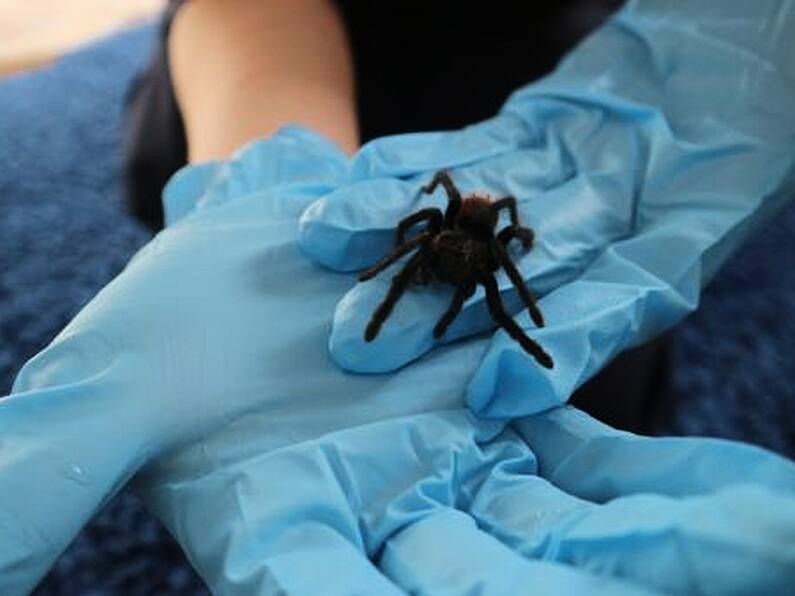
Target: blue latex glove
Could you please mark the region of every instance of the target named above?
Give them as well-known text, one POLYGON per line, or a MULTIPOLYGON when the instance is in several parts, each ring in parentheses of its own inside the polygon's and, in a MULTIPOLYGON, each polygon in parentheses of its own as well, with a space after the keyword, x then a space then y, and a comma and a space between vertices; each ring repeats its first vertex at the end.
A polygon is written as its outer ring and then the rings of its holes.
POLYGON ((165 193, 169 228, 157 236, 18 376, 13 394, 0 402, 0 595, 27 593, 93 512, 130 478, 150 509, 164 521, 215 594, 464 594, 646 594, 661 590, 713 593, 782 593, 792 584, 795 565, 795 466, 763 450, 723 441, 642 439, 606 428, 573 409, 559 409, 520 422, 515 428, 473 417, 464 406, 465 385, 484 352, 482 340, 458 342, 393 375, 361 376, 341 372, 324 349, 332 311, 354 278, 317 267, 301 253, 297 242, 299 213, 347 175, 347 161, 331 145, 307 131, 288 129, 269 141, 255 144, 231 161, 188 168, 176 176, 165 193))
MULTIPOLYGON (((353 271, 372 265, 391 250, 396 222, 428 205, 444 209, 447 201, 441 188, 431 197, 419 191, 440 169, 448 170, 461 191, 516 196, 522 221, 536 231, 535 248, 516 261, 527 283, 538 295, 547 326, 539 330, 522 310, 513 286, 504 274, 498 279, 504 302, 526 333, 554 357, 555 368, 544 370, 500 329, 468 389, 468 405, 482 416, 500 417, 530 414, 566 401, 573 391, 621 350, 643 342, 677 322, 697 306, 700 289, 743 238, 795 193, 795 6, 792 2, 729 0, 720 3, 634 0, 565 58, 555 73, 514 93, 495 118, 459 131, 392 136, 371 142, 355 158, 351 184, 314 204, 302 219, 302 245, 310 255, 333 270, 353 271)), ((334 358, 346 370, 381 373, 397 369, 438 345, 431 332, 452 299, 452 286, 414 288, 406 292, 372 344, 361 339, 369 318, 386 293, 397 265, 373 280, 356 285, 338 305, 329 347, 334 358)), ((494 327, 480 287, 442 340, 456 340, 494 327)))

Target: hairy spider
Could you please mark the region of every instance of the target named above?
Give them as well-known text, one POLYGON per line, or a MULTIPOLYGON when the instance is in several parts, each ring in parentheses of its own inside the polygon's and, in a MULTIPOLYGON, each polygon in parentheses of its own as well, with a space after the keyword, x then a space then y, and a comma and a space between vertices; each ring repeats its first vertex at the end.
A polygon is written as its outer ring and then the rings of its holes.
POLYGON ((463 198, 447 172, 441 170, 422 191, 430 194, 441 184, 448 195, 448 205, 444 214, 438 208, 426 208, 410 215, 398 223, 394 251, 376 265, 362 273, 358 279, 363 282, 371 279, 412 250, 418 249, 408 260, 402 270, 394 276, 388 294, 375 311, 364 333, 365 341, 372 341, 410 283, 426 284, 435 279, 456 286, 456 292, 448 309, 437 323, 433 331, 435 338, 441 338, 479 284, 484 287, 487 305, 494 320, 542 366, 552 369, 554 362, 539 344, 527 336, 519 325, 505 311, 494 274, 502 266, 517 290, 532 319, 537 326, 543 327, 544 321, 535 299, 511 260, 506 249, 511 239, 518 238, 526 250, 531 250, 534 235, 531 229, 520 225, 515 197, 508 197, 493 201, 489 198, 474 194, 463 198), (501 209, 509 209, 511 224, 494 235, 501 209), (427 222, 424 230, 407 239, 407 234, 412 227, 423 221, 427 222))

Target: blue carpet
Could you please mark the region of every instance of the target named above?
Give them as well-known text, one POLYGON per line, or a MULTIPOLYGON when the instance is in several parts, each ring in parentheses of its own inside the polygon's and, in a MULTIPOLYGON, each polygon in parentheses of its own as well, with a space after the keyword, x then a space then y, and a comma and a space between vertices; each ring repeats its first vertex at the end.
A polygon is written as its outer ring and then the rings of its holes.
MULTIPOLYGON (((145 64, 154 41, 154 27, 144 26, 103 41, 67 57, 50 68, 0 80, 0 318, 0 396, 9 391, 14 375, 26 359, 45 346, 93 295, 122 269, 134 251, 148 240, 150 232, 124 212, 120 189, 120 129, 123 100, 133 75, 145 64)), ((98 514, 63 555, 35 592, 37 596, 194 595, 209 593, 188 564, 172 538, 155 519, 148 515, 135 497, 123 492, 98 514)))
MULTIPOLYGON (((120 127, 123 99, 132 77, 146 62, 154 40, 153 27, 145 26, 117 35, 69 56, 49 68, 0 80, 0 377, 0 395, 8 391, 15 373, 25 360, 41 349, 104 284, 120 271, 133 252, 150 237, 147 231, 123 211, 120 189, 120 127)), ((674 368, 670 406, 656 422, 656 433, 718 436, 746 440, 795 458, 795 258, 795 201, 740 251, 706 290, 700 309, 673 332, 674 368)), ((156 520, 148 516, 134 497, 124 492, 101 511, 66 552, 35 593, 43 595, 92 595, 207 594, 206 589, 184 560, 177 546, 156 520)))

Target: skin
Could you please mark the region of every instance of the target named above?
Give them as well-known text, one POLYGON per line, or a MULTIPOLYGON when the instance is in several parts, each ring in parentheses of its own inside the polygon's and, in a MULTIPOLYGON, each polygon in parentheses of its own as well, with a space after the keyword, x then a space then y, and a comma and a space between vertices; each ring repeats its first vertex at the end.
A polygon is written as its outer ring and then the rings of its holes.
POLYGON ((248 141, 270 135, 285 124, 294 123, 309 127, 328 137, 350 154, 360 145, 356 114, 352 59, 346 32, 332 4, 325 0, 192 0, 181 7, 174 20, 169 39, 169 58, 175 92, 186 128, 190 163, 227 157, 248 141))

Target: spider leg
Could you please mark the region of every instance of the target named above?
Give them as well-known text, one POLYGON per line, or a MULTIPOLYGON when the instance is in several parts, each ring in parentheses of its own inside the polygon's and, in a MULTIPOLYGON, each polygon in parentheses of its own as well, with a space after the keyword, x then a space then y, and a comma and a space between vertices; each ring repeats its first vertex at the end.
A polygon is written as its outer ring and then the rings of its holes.
POLYGON ((453 320, 457 317, 461 310, 465 301, 474 293, 476 287, 474 283, 468 285, 458 287, 451 303, 448 309, 440 319, 434 328, 433 333, 434 337, 438 339, 442 337, 453 320))
POLYGON ((510 218, 512 225, 517 227, 521 227, 518 214, 516 199, 512 195, 493 202, 491 206, 492 211, 496 214, 501 210, 506 208, 509 210, 510 218))
POLYGON ((419 234, 395 248, 393 252, 373 267, 361 273, 358 278, 361 283, 373 278, 385 269, 415 248, 431 238, 432 234, 426 231, 419 234))
POLYGON ((395 305, 407 288, 413 276, 425 257, 425 253, 421 251, 412 256, 401 271, 393 277, 391 286, 385 298, 377 308, 373 314, 365 330, 364 337, 365 341, 370 342, 377 336, 383 323, 391 313, 395 305))
POLYGON ((498 287, 493 275, 488 274, 481 277, 479 282, 484 286, 486 293, 486 301, 490 312, 495 321, 500 326, 529 354, 542 366, 549 369, 553 368, 554 363, 550 355, 536 342, 527 336, 521 328, 505 311, 501 301, 498 287))
POLYGON ((531 228, 515 225, 511 225, 502 229, 498 234, 497 238, 506 248, 513 238, 519 238, 525 250, 531 250, 534 240, 534 233, 531 228))
POLYGON ((519 272, 507 253, 505 247, 501 244, 497 242, 491 242, 493 251, 499 263, 505 270, 509 278, 515 287, 522 301, 527 308, 533 322, 539 327, 544 327, 544 320, 542 315, 536 304, 536 299, 524 281, 519 272))
POLYGON ((445 228, 452 228, 462 204, 462 196, 454 184, 448 172, 443 170, 436 173, 430 184, 421 188, 423 193, 432 194, 438 185, 442 184, 448 196, 448 206, 444 216, 444 222, 445 228))
POLYGON ((428 224, 426 230, 438 233, 442 226, 443 216, 440 210, 436 208, 427 208, 419 211, 408 216, 399 222, 396 233, 395 245, 397 246, 404 243, 406 234, 413 226, 422 221, 427 220, 428 224))

